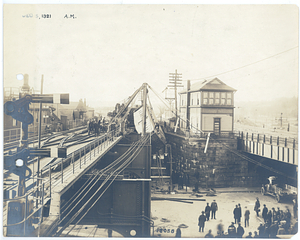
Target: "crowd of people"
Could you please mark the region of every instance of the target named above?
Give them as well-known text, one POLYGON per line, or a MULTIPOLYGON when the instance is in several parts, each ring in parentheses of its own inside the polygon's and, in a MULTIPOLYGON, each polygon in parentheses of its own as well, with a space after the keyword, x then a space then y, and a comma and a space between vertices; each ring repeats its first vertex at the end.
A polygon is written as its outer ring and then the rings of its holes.
POLYGON ((105 122, 105 118, 101 119, 100 119, 97 121, 96 119, 92 119, 88 121, 87 125, 88 129, 88 134, 89 136, 92 132, 93 133, 97 136, 99 136, 100 132, 105 132, 107 131, 107 127, 105 122))
MULTIPOLYGON (((243 238, 241 237, 250 238, 274 238, 278 235, 291 234, 296 234, 298 230, 297 213, 297 207, 294 200, 294 218, 296 218, 296 223, 291 225, 292 214, 288 208, 284 211, 278 207, 277 210, 274 207, 269 210, 265 204, 263 204, 262 212, 260 209, 261 206, 258 197, 254 205, 254 210, 256 213, 256 217, 260 218, 262 222, 261 222, 256 231, 246 233, 245 228, 249 227, 250 212, 246 205, 244 208, 244 220, 243 225, 241 221, 242 215, 242 209, 241 204, 237 204, 233 210, 233 214, 234 222, 232 222, 228 228, 227 232, 224 231, 224 227, 222 223, 219 223, 217 227, 217 235, 214 237, 210 228, 208 232, 205 236, 205 238, 227 238, 243 238)), ((216 211, 219 209, 215 200, 210 204, 208 203, 204 210, 201 214, 198 219, 199 232, 204 232, 205 222, 210 219, 216 219, 216 211)))

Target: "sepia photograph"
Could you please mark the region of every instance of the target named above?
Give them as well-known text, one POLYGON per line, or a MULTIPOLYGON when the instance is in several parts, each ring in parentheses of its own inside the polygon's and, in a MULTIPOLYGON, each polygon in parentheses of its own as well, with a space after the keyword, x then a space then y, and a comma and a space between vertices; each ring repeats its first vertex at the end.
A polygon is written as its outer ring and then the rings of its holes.
POLYGON ((298 227, 298 100, 299 78, 299 7, 295 4, 189 4, 126 4, 122 2, 115 4, 15 4, 3 2, 3 100, 2 107, 3 126, 2 231, 1 238, 23 239, 27 237, 87 238, 271 238, 297 239, 298 227))

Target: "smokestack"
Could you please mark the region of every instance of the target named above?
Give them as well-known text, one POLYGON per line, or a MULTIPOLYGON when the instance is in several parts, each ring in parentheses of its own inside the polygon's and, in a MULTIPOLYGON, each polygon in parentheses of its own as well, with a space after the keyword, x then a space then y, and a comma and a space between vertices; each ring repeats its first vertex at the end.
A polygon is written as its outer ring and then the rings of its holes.
POLYGON ((191 90, 190 89, 190 80, 187 80, 187 91, 191 90))
POLYGON ((23 92, 29 92, 30 91, 30 87, 28 83, 29 82, 29 78, 28 74, 24 74, 24 80, 23 85, 21 89, 23 92))

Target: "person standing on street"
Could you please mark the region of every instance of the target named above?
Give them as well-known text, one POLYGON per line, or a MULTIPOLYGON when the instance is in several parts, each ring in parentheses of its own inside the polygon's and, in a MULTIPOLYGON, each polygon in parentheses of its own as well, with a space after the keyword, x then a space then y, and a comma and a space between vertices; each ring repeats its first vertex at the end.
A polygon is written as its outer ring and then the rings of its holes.
POLYGON ((263 217, 265 223, 267 221, 268 209, 264 203, 263 207, 264 205, 262 213, 262 217, 263 217))
POLYGON ((242 238, 242 237, 244 233, 244 229, 241 225, 241 223, 238 223, 237 232, 237 234, 236 234, 238 238, 242 238))
POLYGON ((217 204, 215 200, 213 200, 213 202, 211 204, 211 213, 212 211, 211 219, 216 219, 216 215, 215 217, 216 213, 216 210, 217 212, 218 208, 217 204))
POLYGON ((199 217, 198 220, 199 232, 203 232, 204 230, 205 223, 206 219, 206 215, 205 217, 204 212, 203 210, 202 213, 199 217))
POLYGON ((254 210, 256 212, 256 216, 259 216, 260 209, 260 205, 259 198, 256 198, 256 200, 254 210))
POLYGON ((285 214, 286 225, 288 226, 287 229, 289 229, 291 222, 291 214, 288 208, 287 211, 285 214))
POLYGON ((239 208, 238 213, 238 222, 241 222, 242 212, 241 206, 239 202, 238 206, 238 210, 239 208))
POLYGON ((294 198, 293 201, 293 212, 294 218, 297 218, 298 216, 298 209, 297 198, 294 198))
POLYGON ((235 224, 238 223, 239 213, 238 205, 237 204, 233 212, 234 216, 235 224))
POLYGON ((272 221, 272 212, 270 209, 267 215, 267 223, 268 221, 271 225, 272 221))
POLYGON ((209 221, 210 213, 211 209, 209 205, 209 203, 207 203, 207 205, 205 209, 206 221, 209 221))
POLYGON ((275 223, 273 222, 277 221, 277 216, 275 208, 273 206, 272 211, 272 222, 275 223))
POLYGON ((244 217, 245 215, 245 229, 248 225, 249 228, 249 222, 250 212, 247 208, 247 206, 244 208, 246 209, 245 212, 244 217))

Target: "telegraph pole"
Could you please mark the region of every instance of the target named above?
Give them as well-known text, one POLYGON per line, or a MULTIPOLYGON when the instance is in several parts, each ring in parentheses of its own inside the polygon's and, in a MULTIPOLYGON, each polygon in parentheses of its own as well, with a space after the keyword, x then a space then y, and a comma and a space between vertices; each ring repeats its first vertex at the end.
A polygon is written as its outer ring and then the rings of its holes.
POLYGON ((175 100, 175 108, 176 122, 178 117, 177 100, 177 88, 179 87, 183 87, 182 82, 182 75, 181 73, 177 73, 177 69, 176 68, 175 73, 169 73, 169 84, 171 84, 167 86, 170 88, 174 88, 175 100))

